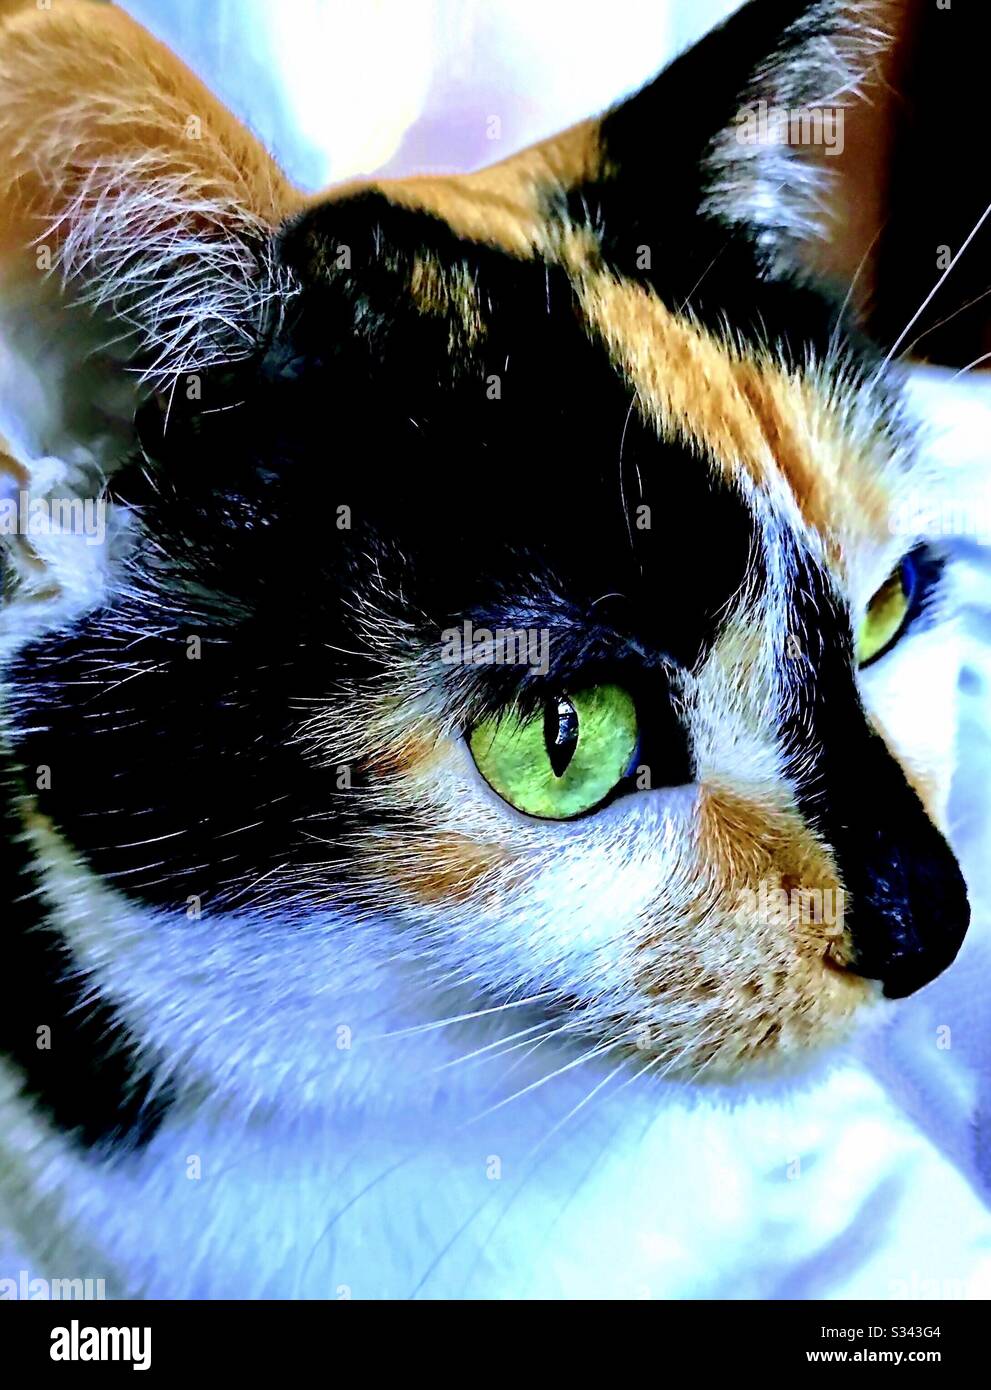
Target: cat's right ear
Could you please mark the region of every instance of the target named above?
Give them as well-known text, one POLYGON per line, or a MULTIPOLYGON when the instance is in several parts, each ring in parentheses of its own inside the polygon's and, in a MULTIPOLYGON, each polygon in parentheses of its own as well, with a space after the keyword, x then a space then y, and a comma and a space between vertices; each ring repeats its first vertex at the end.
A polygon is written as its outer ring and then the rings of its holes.
MULTIPOLYGON (((276 229, 301 201, 263 148, 172 53, 115 5, 84 0, 16 3, 0 0, 0 503, 7 511, 20 498, 79 500, 96 497, 114 468, 137 448, 134 417, 148 395, 195 391, 201 369, 250 355, 287 292, 274 250, 276 229)), ((76 537, 20 528, 5 532, 8 567, 24 600, 93 593, 106 549, 75 544, 76 537)))

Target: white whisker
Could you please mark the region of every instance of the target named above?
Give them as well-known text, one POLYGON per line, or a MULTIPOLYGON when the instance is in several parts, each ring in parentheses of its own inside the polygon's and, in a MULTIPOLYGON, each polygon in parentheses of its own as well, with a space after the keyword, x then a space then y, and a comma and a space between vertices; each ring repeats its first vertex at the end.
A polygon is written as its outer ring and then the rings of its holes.
POLYGON ((372 1036, 366 1041, 378 1041, 392 1038, 413 1036, 433 1031, 459 1023, 497 1014, 509 1010, 548 1001, 550 997, 545 993, 541 993, 526 998, 420 1025, 372 1036))
POLYGON ((910 331, 925 311, 962 257, 988 218, 991 214, 991 204, 989 204, 980 217, 942 274, 893 344, 872 381, 871 386, 875 385, 891 362, 910 331))
POLYGON ((991 360, 991 352, 984 354, 965 366, 953 375, 950 379, 955 380, 971 371, 978 366, 987 361, 991 360))

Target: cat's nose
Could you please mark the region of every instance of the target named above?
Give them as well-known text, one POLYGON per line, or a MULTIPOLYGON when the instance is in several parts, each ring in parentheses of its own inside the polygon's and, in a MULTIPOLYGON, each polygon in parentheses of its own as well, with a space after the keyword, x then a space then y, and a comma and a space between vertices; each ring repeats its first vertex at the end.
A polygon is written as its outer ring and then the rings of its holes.
POLYGON ((923 940, 914 940, 887 952, 884 960, 873 961, 868 955, 854 967, 860 973, 881 980, 885 998, 896 999, 907 997, 931 982, 953 963, 962 943, 969 919, 969 912, 965 905, 962 920, 958 918, 955 931, 947 935, 944 931, 936 944, 928 944, 923 940))
POLYGON ((954 854, 910 791, 896 816, 889 816, 889 825, 869 831, 861 826, 863 837, 854 849, 848 840, 841 850, 852 909, 845 918, 856 956, 853 970, 881 982, 885 996, 893 999, 907 997, 939 976, 956 958, 969 926, 970 911, 965 883, 954 854))
POLYGON ((896 963, 884 984, 884 996, 890 999, 899 999, 909 996, 939 976, 952 961, 954 957, 941 962, 932 963, 929 959, 920 961, 912 960, 896 963))
POLYGON ((816 822, 833 849, 845 897, 844 924, 855 955, 851 970, 881 982, 886 998, 903 998, 931 982, 955 960, 969 926, 970 912, 965 881, 953 853, 882 739, 863 722, 848 724, 845 739, 823 763, 816 822))

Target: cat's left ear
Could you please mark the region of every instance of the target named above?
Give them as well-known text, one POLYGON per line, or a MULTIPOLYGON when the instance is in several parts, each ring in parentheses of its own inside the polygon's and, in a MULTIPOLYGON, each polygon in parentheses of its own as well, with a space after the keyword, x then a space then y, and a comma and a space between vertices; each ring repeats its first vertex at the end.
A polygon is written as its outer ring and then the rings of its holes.
POLYGON ((914 0, 752 0, 681 56, 646 87, 605 114, 598 127, 600 173, 592 193, 611 251, 623 261, 642 247, 661 253, 680 242, 688 250, 700 216, 756 241, 770 273, 804 267, 846 288, 854 282, 859 304, 868 305, 874 287, 894 149, 899 71, 914 33, 914 0))
MULTIPOLYGON (((831 284, 859 313, 863 326, 884 346, 892 345, 982 214, 989 198, 982 181, 959 179, 956 160, 971 151, 975 169, 982 168, 983 18, 976 3, 921 0, 751 0, 637 93, 602 116, 517 157, 518 168, 531 179, 557 178, 575 216, 589 218, 600 232, 606 256, 622 272, 635 275, 653 257, 653 270, 676 290, 692 288, 717 248, 742 238, 758 246, 767 275, 806 275, 831 284)), ((958 313, 969 298, 982 295, 991 239, 979 237, 899 349, 920 338, 917 355, 961 366, 991 342, 989 299, 958 313), (936 322, 953 312, 948 327, 936 322)))

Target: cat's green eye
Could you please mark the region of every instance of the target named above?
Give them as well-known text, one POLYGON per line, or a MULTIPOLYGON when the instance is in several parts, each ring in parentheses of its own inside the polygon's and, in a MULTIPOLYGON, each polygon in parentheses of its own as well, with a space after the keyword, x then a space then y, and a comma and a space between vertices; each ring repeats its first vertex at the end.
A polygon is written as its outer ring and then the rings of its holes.
POLYGON ((635 706, 629 694, 619 686, 605 684, 550 699, 541 711, 522 719, 511 713, 482 722, 470 733, 469 744, 476 766, 485 780, 503 799, 523 813, 539 818, 561 820, 575 817, 597 806, 631 772, 640 739, 635 706))
POLYGON ((912 594, 910 567, 902 562, 871 599, 857 635, 856 646, 856 658, 859 666, 865 667, 885 653, 895 642, 904 628, 910 610, 912 594))

